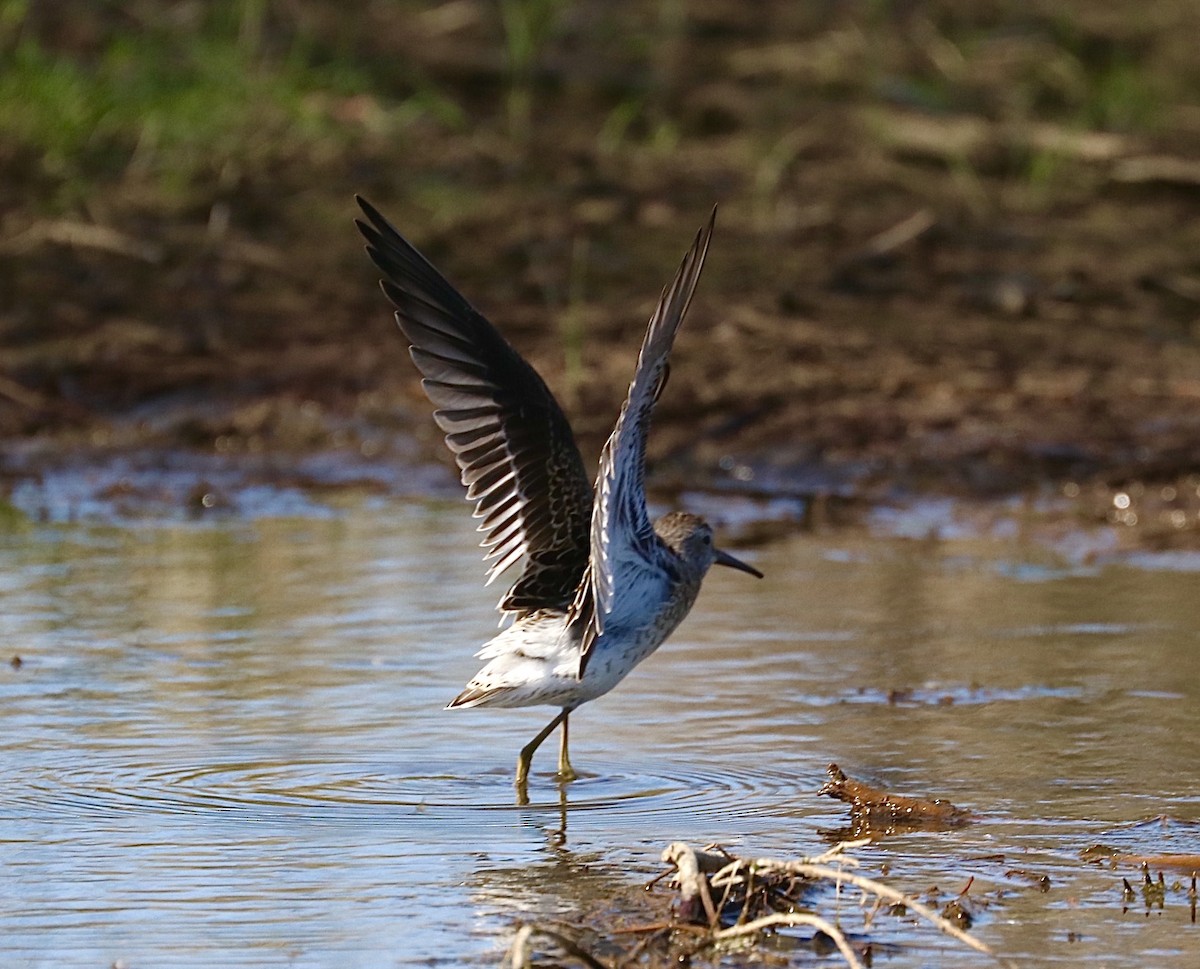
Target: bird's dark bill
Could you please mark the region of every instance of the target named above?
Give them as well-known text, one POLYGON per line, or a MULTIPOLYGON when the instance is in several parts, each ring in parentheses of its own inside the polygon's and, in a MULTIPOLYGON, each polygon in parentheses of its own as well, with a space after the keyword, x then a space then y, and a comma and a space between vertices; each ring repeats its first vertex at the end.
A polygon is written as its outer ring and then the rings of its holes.
POLYGON ((755 568, 724 551, 716 549, 715 563, 721 565, 733 568, 750 574, 762 579, 764 574, 755 568))

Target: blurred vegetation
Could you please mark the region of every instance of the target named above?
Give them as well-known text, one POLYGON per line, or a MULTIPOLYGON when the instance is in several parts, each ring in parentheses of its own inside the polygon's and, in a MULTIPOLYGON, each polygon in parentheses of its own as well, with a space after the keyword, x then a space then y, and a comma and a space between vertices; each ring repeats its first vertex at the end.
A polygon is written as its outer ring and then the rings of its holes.
POLYGON ((1137 454, 1143 408, 1182 441, 1200 309, 1200 88, 1200 7, 1191 0, 826 0, 810 3, 727 0, 363 0, 347 5, 318 0, 0 0, 0 434, 32 435, 78 429, 104 441, 123 433, 197 445, 298 434, 304 447, 321 443, 325 424, 283 413, 296 397, 343 421, 383 422, 421 406, 351 224, 355 191, 381 205, 562 389, 587 438, 604 436, 649 304, 712 203, 722 203, 716 249, 662 416, 689 416, 679 448, 706 426, 719 448, 792 438, 822 461, 916 447, 920 463, 958 461, 963 448, 994 464, 1012 436, 1096 467, 1137 454), (761 374, 764 351, 782 362, 761 374))
POLYGON ((14 155, 19 153, 48 190, 39 203, 58 210, 83 203, 98 186, 118 179, 144 181, 172 200, 198 184, 226 184, 244 172, 267 173, 271 165, 299 154, 326 156, 354 148, 355 126, 337 112, 347 99, 370 87, 370 77, 356 66, 352 50, 337 51, 301 27, 283 31, 268 23, 267 0, 226 0, 214 3, 172 4, 103 3, 90 5, 3 0, 0 4, 0 45, 6 64, 0 75, 0 130, 14 155))
POLYGON ((629 155, 639 143, 672 150, 680 140, 754 123, 765 140, 790 125, 782 114, 810 95, 841 101, 866 100, 936 112, 970 112, 1006 122, 1054 121, 1079 130, 1152 132, 1171 122, 1176 104, 1194 108, 1200 73, 1186 38, 1174 33, 1190 23, 1185 1, 1102 5, 1001 2, 875 2, 764 5, 753 19, 731 3, 601 3, 596 0, 449 0, 445 3, 361 2, 345 8, 315 0, 215 0, 211 2, 0 0, 0 128, 9 173, 18 158, 44 189, 35 202, 60 210, 83 203, 97 184, 143 179, 173 198, 197 185, 226 186, 233 178, 269 177, 271 165, 303 155, 319 161, 358 150, 369 137, 395 138, 418 118, 509 140, 520 154, 551 103, 574 113, 580 132, 604 155, 629 155), (730 91, 696 95, 710 86, 745 84, 777 87, 794 102, 739 104, 730 91), (704 42, 703 64, 684 63, 697 38, 704 42))

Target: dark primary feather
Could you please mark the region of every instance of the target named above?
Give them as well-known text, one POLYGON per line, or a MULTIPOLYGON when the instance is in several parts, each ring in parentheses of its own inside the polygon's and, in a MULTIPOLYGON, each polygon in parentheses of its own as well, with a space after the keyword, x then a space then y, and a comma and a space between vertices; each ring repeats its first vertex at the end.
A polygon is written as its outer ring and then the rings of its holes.
POLYGON ((602 452, 590 530, 590 554, 586 574, 572 607, 572 624, 584 623, 580 676, 603 627, 614 598, 614 557, 634 555, 655 563, 659 545, 645 505, 644 481, 646 437, 653 408, 669 374, 668 360, 678 328, 685 316, 700 276, 717 215, 715 207, 707 224, 701 228, 671 284, 664 289, 658 305, 649 322, 629 391, 615 426, 602 452))
POLYGON ((367 242, 367 252, 385 277, 382 287, 396 308, 397 322, 411 345, 410 354, 423 376, 422 387, 436 408, 434 417, 456 459, 469 500, 474 502, 489 566, 488 583, 525 556, 524 570, 498 606, 503 612, 521 615, 543 608, 563 608, 572 601, 588 561, 592 489, 566 417, 540 376, 507 342, 377 210, 360 197, 358 201, 367 219, 356 223, 367 242))

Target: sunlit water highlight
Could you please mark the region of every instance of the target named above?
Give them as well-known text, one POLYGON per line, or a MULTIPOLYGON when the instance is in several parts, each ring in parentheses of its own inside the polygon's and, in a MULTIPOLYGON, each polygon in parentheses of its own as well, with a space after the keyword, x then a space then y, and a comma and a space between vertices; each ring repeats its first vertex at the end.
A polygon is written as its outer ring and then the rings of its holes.
MULTIPOLYGON (((554 711, 444 712, 441 708, 476 668, 471 652, 494 628, 494 590, 482 591, 470 525, 460 506, 360 500, 293 517, 215 517, 210 520, 21 525, 0 533, 0 731, 5 745, 0 792, 0 966, 355 966, 497 963, 517 919, 587 919, 613 891, 654 873, 667 841, 721 842, 748 856, 818 854, 847 819, 841 805, 814 796, 828 761, 892 789, 946 797, 978 813, 978 822, 959 831, 898 835, 858 852, 868 869, 906 890, 955 893, 973 876, 972 895, 989 900, 975 931, 998 950, 1024 963, 1196 966, 1200 939, 1181 892, 1171 892, 1162 911, 1121 905, 1121 871, 1084 864, 1078 852, 1097 841, 1128 852, 1200 851, 1200 597, 1189 569, 1062 566, 1014 546, 879 539, 850 533, 799 537, 748 555, 768 576, 761 583, 718 569, 678 634, 616 691, 573 716, 573 760, 585 774, 560 797, 549 747, 535 762, 531 806, 515 807, 511 781, 514 753, 554 711), (1046 894, 1015 869, 1051 878, 1046 894)), ((878 964, 916 967, 950 957, 949 943, 877 920, 877 938, 900 944, 878 964)), ((953 965, 990 964, 955 948, 953 965)))

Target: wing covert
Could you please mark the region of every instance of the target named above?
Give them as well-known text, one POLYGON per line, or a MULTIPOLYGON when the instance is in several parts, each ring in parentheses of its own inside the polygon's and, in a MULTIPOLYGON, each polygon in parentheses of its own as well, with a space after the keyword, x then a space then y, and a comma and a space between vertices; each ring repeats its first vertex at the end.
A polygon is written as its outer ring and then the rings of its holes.
POLYGON ((654 405, 664 386, 668 373, 668 361, 676 334, 690 304, 701 273, 715 223, 715 206, 707 224, 699 230, 672 283, 665 288, 647 327, 633 379, 614 428, 602 452, 590 525, 590 553, 586 573, 572 607, 572 624, 584 623, 580 672, 581 676, 596 640, 603 631, 605 618, 611 610, 614 594, 614 558, 636 556, 653 562, 657 540, 646 508, 644 486, 646 438, 654 405))

